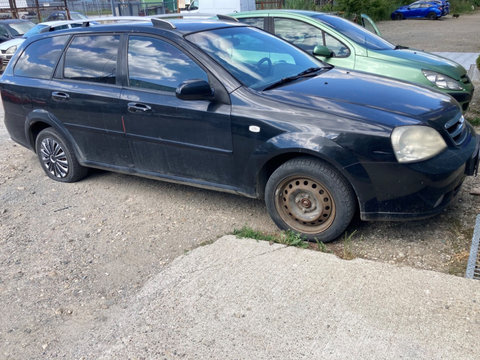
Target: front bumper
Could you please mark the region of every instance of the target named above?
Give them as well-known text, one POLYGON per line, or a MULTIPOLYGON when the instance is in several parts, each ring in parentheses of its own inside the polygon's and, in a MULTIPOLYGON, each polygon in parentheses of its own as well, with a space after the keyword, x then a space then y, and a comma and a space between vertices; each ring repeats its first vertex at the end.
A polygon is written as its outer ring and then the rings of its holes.
POLYGON ((432 159, 423 162, 412 164, 386 163, 365 163, 361 165, 370 184, 363 183, 363 195, 368 195, 360 199, 360 212, 362 220, 395 220, 418 219, 426 218, 440 213, 456 197, 466 176, 476 175, 479 161, 479 146, 480 138, 474 134, 461 148, 448 150, 432 159))

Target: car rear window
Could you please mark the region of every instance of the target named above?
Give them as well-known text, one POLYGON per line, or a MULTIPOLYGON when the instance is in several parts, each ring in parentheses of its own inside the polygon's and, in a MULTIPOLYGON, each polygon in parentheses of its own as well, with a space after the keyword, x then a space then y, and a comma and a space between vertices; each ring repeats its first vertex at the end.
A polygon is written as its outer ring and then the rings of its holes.
POLYGON ((46 38, 31 43, 22 54, 16 64, 14 70, 14 74, 17 76, 29 77, 41 79, 47 79, 51 78, 56 65, 69 36, 65 35, 46 38))
POLYGON ((66 51, 64 73, 64 78, 75 80, 86 81, 110 84, 115 84, 116 80, 117 59, 120 37, 119 35, 90 35, 86 36, 79 36, 75 37, 66 51))

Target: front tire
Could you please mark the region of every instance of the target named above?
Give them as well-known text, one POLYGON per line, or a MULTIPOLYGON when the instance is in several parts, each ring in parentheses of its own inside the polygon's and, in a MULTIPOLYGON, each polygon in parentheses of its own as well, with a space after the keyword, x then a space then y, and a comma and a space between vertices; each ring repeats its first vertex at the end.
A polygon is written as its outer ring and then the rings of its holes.
POLYGON ((403 20, 404 17, 403 16, 401 13, 396 13, 394 19, 395 20, 403 20))
POLYGON ((308 240, 327 242, 333 241, 343 233, 351 221, 356 209, 356 202, 352 188, 343 176, 326 163, 311 158, 298 158, 289 161, 280 166, 270 177, 267 183, 265 191, 265 200, 268 212, 277 226, 283 230, 291 230, 300 234, 308 240))
POLYGON ((38 134, 35 144, 36 152, 42 167, 46 174, 53 180, 63 182, 75 182, 85 177, 88 173, 88 169, 80 165, 71 147, 61 134, 52 128, 46 128, 38 134))

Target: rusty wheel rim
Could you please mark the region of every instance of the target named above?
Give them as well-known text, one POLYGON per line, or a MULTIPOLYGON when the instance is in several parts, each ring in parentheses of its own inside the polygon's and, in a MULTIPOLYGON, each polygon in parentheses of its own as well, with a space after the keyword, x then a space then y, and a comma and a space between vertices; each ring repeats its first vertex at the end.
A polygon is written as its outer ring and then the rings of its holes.
POLYGON ((328 229, 334 221, 336 213, 334 200, 327 188, 320 182, 308 177, 302 177, 294 176, 285 179, 278 185, 275 194, 275 204, 280 216, 287 225, 296 231, 307 234, 318 234, 328 229))

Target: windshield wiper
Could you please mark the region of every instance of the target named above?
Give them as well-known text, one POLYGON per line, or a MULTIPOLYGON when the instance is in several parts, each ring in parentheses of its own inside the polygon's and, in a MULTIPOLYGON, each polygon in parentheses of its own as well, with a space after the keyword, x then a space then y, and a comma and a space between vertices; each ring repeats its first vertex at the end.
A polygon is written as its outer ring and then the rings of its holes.
POLYGON ((311 67, 295 75, 283 78, 269 85, 262 90, 264 91, 269 90, 282 85, 286 83, 294 81, 300 78, 305 77, 315 76, 318 71, 326 69, 330 69, 333 67, 311 67))
POLYGON ((394 49, 396 50, 401 49, 409 49, 409 47, 400 45, 396 45, 394 49))

